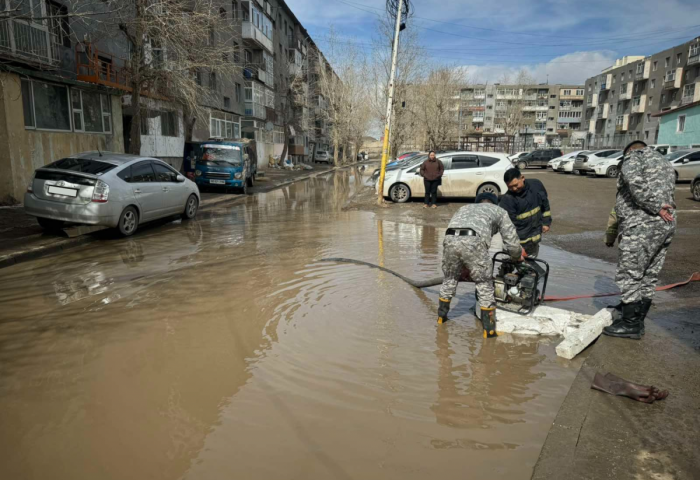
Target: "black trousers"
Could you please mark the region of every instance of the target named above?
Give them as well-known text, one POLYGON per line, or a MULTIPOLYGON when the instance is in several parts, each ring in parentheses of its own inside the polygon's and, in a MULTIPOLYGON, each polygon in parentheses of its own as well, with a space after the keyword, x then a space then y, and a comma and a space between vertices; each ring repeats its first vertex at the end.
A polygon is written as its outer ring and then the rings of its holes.
POLYGON ((424 178, 425 196, 425 201, 424 199, 426 205, 436 205, 437 199, 438 187, 440 183, 440 179, 432 180, 428 180, 424 178))
POLYGON ((530 241, 528 242, 522 245, 522 246, 526 252, 530 257, 535 258, 538 256, 540 243, 538 242, 534 242, 530 241))

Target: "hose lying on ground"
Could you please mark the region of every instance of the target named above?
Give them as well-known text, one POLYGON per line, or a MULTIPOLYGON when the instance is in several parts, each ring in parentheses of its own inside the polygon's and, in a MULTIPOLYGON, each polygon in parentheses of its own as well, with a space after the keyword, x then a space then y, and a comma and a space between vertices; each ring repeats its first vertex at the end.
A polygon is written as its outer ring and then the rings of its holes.
MULTIPOLYGON (((442 284, 443 277, 436 277, 421 281, 411 279, 387 268, 371 263, 358 260, 343 258, 327 258, 319 260, 325 262, 348 263, 367 266, 371 268, 375 268, 395 276, 403 280, 409 284, 417 288, 425 288, 442 284)), ((594 298, 620 295, 620 292, 608 293, 590 294, 566 297, 557 297, 555 296, 545 297, 544 300, 549 302, 564 301, 587 298, 594 298)), ((686 281, 663 286, 656 287, 656 291, 660 291, 669 290, 678 287, 687 285, 692 282, 696 282, 700 281, 700 273, 696 272, 686 281)))

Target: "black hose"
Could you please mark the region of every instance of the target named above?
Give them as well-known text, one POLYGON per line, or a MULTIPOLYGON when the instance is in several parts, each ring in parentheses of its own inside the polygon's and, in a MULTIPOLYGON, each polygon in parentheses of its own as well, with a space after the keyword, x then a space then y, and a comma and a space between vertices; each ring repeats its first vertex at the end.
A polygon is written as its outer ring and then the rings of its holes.
POLYGON ((417 288, 424 288, 439 285, 443 283, 443 277, 433 277, 435 278, 419 281, 408 278, 392 270, 378 265, 363 261, 344 258, 327 258, 319 260, 325 262, 348 263, 367 266, 371 268, 375 268, 393 275, 403 280, 409 284, 417 288))

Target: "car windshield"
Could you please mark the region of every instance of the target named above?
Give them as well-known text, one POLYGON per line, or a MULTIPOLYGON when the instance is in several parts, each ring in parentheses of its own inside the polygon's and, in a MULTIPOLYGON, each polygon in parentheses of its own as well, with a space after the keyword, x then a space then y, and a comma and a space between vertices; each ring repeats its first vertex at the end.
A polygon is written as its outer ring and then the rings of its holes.
POLYGON ((241 151, 239 146, 219 145, 205 145, 202 147, 203 153, 200 163, 207 165, 217 165, 221 166, 238 165, 242 164, 241 151))
POLYGON ((670 153, 665 155, 665 158, 670 161, 673 161, 689 153, 688 151, 675 151, 677 152, 670 153))
POLYGON ((93 174, 96 175, 100 175, 116 167, 116 165, 97 160, 86 158, 69 158, 71 157, 59 160, 48 165, 44 168, 48 168, 93 174))

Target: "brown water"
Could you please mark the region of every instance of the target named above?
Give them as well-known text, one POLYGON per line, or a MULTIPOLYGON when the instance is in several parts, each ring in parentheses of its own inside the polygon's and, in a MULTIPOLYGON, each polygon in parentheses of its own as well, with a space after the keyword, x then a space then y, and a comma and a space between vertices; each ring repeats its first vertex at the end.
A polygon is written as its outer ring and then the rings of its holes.
MULTIPOLYGON (((112 239, 0 271, 0 479, 424 479, 436 474, 441 478, 528 479, 550 425, 581 363, 559 360, 553 351, 557 340, 505 337, 484 342, 480 326, 468 311, 474 300, 469 286, 462 286, 449 324, 435 324, 437 289, 417 291, 390 275, 358 266, 317 262, 319 258, 343 256, 379 263, 418 278, 436 276, 441 252, 442 230, 377 220, 371 212, 343 212, 341 208, 360 180, 355 171, 348 170, 248 198, 246 203, 220 208, 194 222, 147 228, 132 239, 112 239)), ((552 250, 547 253, 558 266, 552 294, 608 287, 604 263, 572 260, 571 255, 552 250), (557 286, 575 273, 577 278, 565 288, 557 286)), ((594 311, 593 304, 579 303, 580 311, 594 311)))

